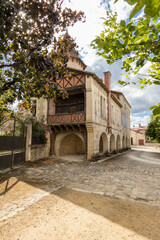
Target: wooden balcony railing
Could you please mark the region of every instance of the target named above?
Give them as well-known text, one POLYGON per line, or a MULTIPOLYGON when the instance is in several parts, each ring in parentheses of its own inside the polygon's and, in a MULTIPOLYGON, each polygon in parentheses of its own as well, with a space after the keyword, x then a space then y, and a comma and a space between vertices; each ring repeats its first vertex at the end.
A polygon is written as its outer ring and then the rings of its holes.
POLYGON ((81 113, 66 114, 56 115, 50 115, 48 121, 48 122, 50 125, 57 124, 65 124, 74 123, 85 122, 85 113, 83 112, 81 113))

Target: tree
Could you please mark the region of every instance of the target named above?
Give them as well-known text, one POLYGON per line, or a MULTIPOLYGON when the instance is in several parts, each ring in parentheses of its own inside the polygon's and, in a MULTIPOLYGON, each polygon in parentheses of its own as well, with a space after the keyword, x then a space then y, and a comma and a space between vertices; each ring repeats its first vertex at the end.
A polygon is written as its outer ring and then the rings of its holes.
POLYGON ((123 63, 122 70, 125 70, 126 74, 126 80, 124 81, 119 80, 119 84, 126 85, 130 83, 129 79, 131 73, 138 74, 139 78, 139 83, 143 85, 148 84, 155 84, 160 85, 160 34, 159 36, 160 28, 160 24, 159 22, 152 24, 148 18, 142 18, 137 21, 130 20, 127 24, 123 19, 119 24, 117 21, 117 14, 114 14, 107 12, 107 18, 104 23, 106 28, 101 33, 92 43, 92 47, 98 50, 98 54, 105 58, 108 64, 111 64, 118 60, 123 59, 123 63), (148 71, 148 78, 144 78, 138 73, 143 66, 149 62, 150 64, 150 68, 148 71))
MULTIPOLYGON (((130 77, 131 73, 138 76, 141 87, 142 88, 147 84, 151 85, 152 84, 160 85, 160 23, 159 19, 160 13, 160 0, 124 0, 131 5, 135 5, 130 15, 128 23, 123 20, 118 24, 117 17, 117 13, 114 14, 107 12, 107 17, 104 22, 105 30, 92 42, 91 46, 98 50, 98 54, 105 58, 108 64, 111 64, 119 59, 123 59, 123 63, 122 70, 126 71, 126 76, 125 80, 118 80, 119 83, 124 86, 130 83, 130 77), (150 68, 148 69, 148 73, 142 74, 139 73, 142 67, 144 67, 146 63, 150 63, 150 68), (133 17, 137 15, 142 8, 144 8, 144 17, 139 19, 135 18, 132 20, 133 17)), ((153 114, 160 112, 160 106, 159 105, 151 107, 151 109, 154 109, 153 114)), ((119 0, 115 0, 116 3, 119 0)), ((136 83, 132 82, 134 84, 136 83)))
POLYGON ((0 54, 0 116, 3 116, 8 110, 8 104, 12 104, 17 99, 18 101, 25 100, 24 104, 25 108, 30 106, 30 98, 35 97, 39 98, 41 97, 50 98, 57 94, 56 81, 57 76, 61 77, 68 75, 69 79, 69 74, 66 69, 69 53, 72 48, 75 47, 74 41, 66 35, 63 37, 59 35, 64 31, 66 27, 71 26, 78 21, 84 19, 83 12, 72 11, 71 9, 67 8, 63 9, 62 6, 63 0, 12 0, 1 0, 0 3, 0 54))
POLYGON ((157 116, 152 116, 151 121, 148 126, 148 128, 147 128, 145 133, 146 135, 147 136, 152 140, 156 142, 160 143, 160 115, 155 115, 157 116))

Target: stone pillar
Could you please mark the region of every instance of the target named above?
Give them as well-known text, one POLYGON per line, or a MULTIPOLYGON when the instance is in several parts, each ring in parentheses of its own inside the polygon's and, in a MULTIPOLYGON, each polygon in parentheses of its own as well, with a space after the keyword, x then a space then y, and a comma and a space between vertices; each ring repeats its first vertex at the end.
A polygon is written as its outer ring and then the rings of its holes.
POLYGON ((56 134, 53 130, 50 136, 50 153, 49 154, 50 156, 54 156, 55 154, 55 144, 56 134))
POLYGON ((108 138, 108 153, 112 152, 111 151, 110 149, 111 149, 110 143, 111 143, 110 139, 111 135, 109 133, 108 138))
POLYGON ((83 133, 82 131, 83 134, 85 146, 85 159, 87 159, 87 151, 88 153, 87 146, 87 131, 86 129, 83 133))
POLYGON ((86 83, 86 121, 88 122, 92 122, 92 103, 93 105, 92 96, 92 78, 90 77, 88 77, 86 83))
POLYGON ((91 123, 86 123, 87 133, 87 159, 89 159, 93 156, 94 152, 94 132, 93 127, 91 123))
POLYGON ((32 160, 31 157, 31 151, 32 137, 32 125, 33 124, 30 123, 26 124, 26 150, 25 157, 26 161, 31 161, 32 160))

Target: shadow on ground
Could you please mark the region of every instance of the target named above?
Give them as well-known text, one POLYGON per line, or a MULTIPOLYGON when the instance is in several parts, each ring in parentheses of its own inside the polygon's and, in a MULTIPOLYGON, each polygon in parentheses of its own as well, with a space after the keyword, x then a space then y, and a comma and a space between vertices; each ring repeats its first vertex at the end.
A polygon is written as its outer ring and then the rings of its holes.
MULTIPOLYGON (((99 195, 86 193, 63 188, 55 192, 52 192, 53 197, 55 195, 61 198, 78 206, 103 217, 119 225, 151 240, 160 240, 160 207, 152 206, 145 204, 138 203, 130 201, 117 199, 99 195)), ((10 191, 14 192, 14 188, 19 184, 19 180, 17 177, 10 187, 8 187, 8 182, 10 181, 10 177, 16 176, 16 170, 10 174, 2 176, 2 180, 0 183, 6 184, 5 191, 4 189, 0 192, 0 196, 4 195, 4 194, 8 195, 10 191)), ((43 185, 36 183, 28 182, 24 182, 35 188, 44 189, 52 185, 43 185)), ((23 167, 21 173, 23 175, 23 167)))
POLYGON ((84 193, 67 189, 61 189, 56 192, 52 193, 68 201, 73 203, 94 213, 100 215, 109 220, 120 225, 121 226, 148 238, 154 240, 160 240, 160 208, 143 204, 133 202, 124 200, 116 199, 108 197, 95 194, 84 193))

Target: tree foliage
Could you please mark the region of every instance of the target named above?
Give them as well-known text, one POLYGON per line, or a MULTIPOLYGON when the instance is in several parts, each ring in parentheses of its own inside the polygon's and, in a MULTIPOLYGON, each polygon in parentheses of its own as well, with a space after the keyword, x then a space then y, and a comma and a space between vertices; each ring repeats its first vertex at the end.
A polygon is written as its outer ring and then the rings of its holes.
POLYGON ((159 114, 160 114, 160 102, 158 102, 158 104, 151 107, 150 106, 150 110, 153 110, 153 115, 155 116, 159 114))
MULTIPOLYGON (((92 42, 91 46, 97 50, 99 55, 105 58, 108 64, 111 64, 120 59, 122 59, 123 63, 122 70, 126 71, 126 77, 123 81, 121 80, 117 81, 124 86, 130 83, 130 79, 131 73, 138 76, 141 87, 142 88, 147 84, 151 85, 153 83, 160 86, 160 23, 159 19, 160 15, 160 0, 124 0, 129 4, 134 6, 129 18, 129 21, 125 22, 123 19, 119 24, 117 18, 117 14, 114 14, 107 12, 107 17, 104 22, 105 30, 92 42), (151 65, 145 74, 138 73, 146 64, 151 65), (139 14, 144 8, 144 14, 143 18, 132 18, 139 14)), ((160 108, 159 104, 156 106, 151 107, 153 114, 160 112, 160 108)), ((115 4, 118 0, 115 0, 115 4)), ((105 1, 103 0, 103 4, 105 1)))
POLYGON ((25 107, 27 107, 31 97, 43 98, 53 97, 57 92, 55 81, 57 76, 63 76, 68 74, 66 69, 69 52, 75 45, 74 41, 67 36, 65 37, 60 37, 60 33, 64 31, 66 27, 71 26, 78 21, 85 19, 82 12, 73 11, 68 8, 63 9, 62 4, 64 0, 1 0, 0 3, 0 60, 0 115, 2 116, 8 108, 7 105, 12 103, 16 100, 26 100, 25 107))
POLYGON ((125 70, 126 74, 126 81, 119 81, 123 86, 130 83, 129 79, 131 73, 135 75, 138 74, 142 67, 144 67, 146 63, 150 63, 150 68, 146 74, 147 78, 143 76, 139 75, 139 83, 143 85, 146 84, 152 84, 152 83, 160 85, 160 30, 160 24, 159 22, 152 24, 148 18, 142 18, 137 21, 130 20, 127 24, 123 19, 119 24, 117 21, 117 14, 114 14, 107 12, 107 18, 104 23, 105 29, 92 43, 93 48, 98 49, 98 54, 105 58, 109 65, 122 58, 123 62, 122 70, 125 70))
MULTIPOLYGON (((158 0, 148 0, 150 1, 146 0, 125 0, 127 3, 131 5, 135 5, 130 15, 130 19, 136 15, 137 14, 144 8, 144 13, 147 18, 153 18, 157 20, 157 19, 160 15, 160 1, 158 0)), ((117 1, 119 0, 115 0, 115 4, 117 1)))
POLYGON ((149 123, 148 128, 147 128, 145 133, 146 135, 147 136, 152 140, 156 142, 160 143, 160 115, 155 115, 157 116, 152 116, 152 121, 149 123))

